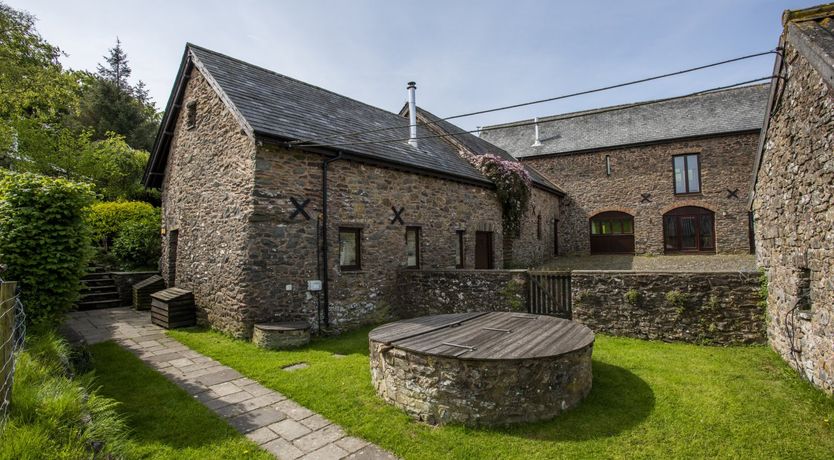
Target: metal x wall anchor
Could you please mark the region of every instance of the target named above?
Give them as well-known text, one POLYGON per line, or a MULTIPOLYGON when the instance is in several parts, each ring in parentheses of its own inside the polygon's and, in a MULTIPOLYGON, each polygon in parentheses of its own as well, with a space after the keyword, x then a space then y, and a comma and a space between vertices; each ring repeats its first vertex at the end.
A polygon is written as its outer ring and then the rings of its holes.
POLYGON ((298 202, 295 197, 291 197, 290 200, 295 207, 295 209, 290 215, 290 220, 295 219, 300 213, 307 220, 311 220, 311 216, 306 212, 305 207, 310 203, 310 199, 306 199, 301 203, 298 202))
POLYGON ((392 206, 392 211, 394 212, 394 216, 391 221, 391 225, 398 221, 401 225, 404 225, 404 222, 401 216, 404 211, 404 207, 399 208, 399 210, 392 206))
POLYGON ((733 190, 727 189, 726 189, 728 193, 726 198, 730 199, 731 198, 739 199, 738 194, 739 190, 738 188, 733 190))
POLYGON ((641 196, 641 203, 650 203, 652 202, 650 193, 642 193, 641 196))

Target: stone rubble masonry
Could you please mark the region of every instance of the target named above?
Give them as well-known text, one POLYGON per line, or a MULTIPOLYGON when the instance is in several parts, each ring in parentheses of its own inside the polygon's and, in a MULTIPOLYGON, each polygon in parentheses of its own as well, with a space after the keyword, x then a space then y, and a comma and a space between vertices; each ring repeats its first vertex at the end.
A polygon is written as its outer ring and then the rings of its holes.
POLYGON ((301 406, 280 393, 265 387, 230 368, 183 345, 165 334, 163 329, 150 323, 150 312, 139 312, 125 308, 75 312, 68 314, 67 325, 90 344, 112 340, 134 354, 147 365, 159 372, 252 441, 279 459, 372 459, 387 460, 397 458, 388 452, 361 439, 347 435, 342 428, 310 410, 301 406))
POLYGON ((585 324, 594 332, 652 340, 677 341, 717 345, 734 345, 766 342, 764 314, 759 295, 759 272, 700 273, 604 271, 572 271, 572 306, 573 320, 585 324))
POLYGON ((392 313, 398 318, 408 318, 448 313, 499 311, 517 311, 526 312, 529 293, 529 278, 526 270, 401 270, 398 274, 397 281, 399 296, 392 313))
POLYGON ((434 425, 457 423, 474 426, 504 425, 550 419, 578 405, 591 390, 592 380, 591 358, 593 343, 576 351, 553 357, 518 360, 478 360, 431 356, 401 349, 378 342, 370 341, 371 374, 376 391, 388 402, 404 410, 415 419, 434 425))
POLYGON ((252 342, 260 348, 275 350, 289 349, 305 345, 310 342, 310 331, 309 326, 304 323, 306 327, 292 327, 278 326, 270 324, 255 324, 252 338, 252 342))
POLYGON ((663 233, 663 214, 675 208, 685 206, 699 206, 715 212, 716 253, 746 253, 750 250, 747 201, 749 183, 758 136, 755 132, 667 142, 649 145, 522 159, 525 163, 535 168, 564 190, 567 196, 562 199, 559 226, 559 254, 588 254, 590 250, 590 236, 589 219, 600 212, 611 211, 625 212, 634 216, 635 250, 637 254, 664 254, 663 233), (674 195, 673 154, 700 153, 702 193, 690 195, 674 195), (612 175, 606 175, 605 156, 610 156, 612 175), (651 195, 651 203, 641 203, 644 192, 651 195), (738 190, 738 198, 728 198, 728 190, 738 190))
POLYGON ((771 346, 793 367, 809 381, 829 394, 834 394, 834 153, 834 89, 826 83, 804 54, 793 45, 789 30, 785 49, 786 83, 780 83, 776 95, 781 94, 776 103, 769 124, 753 202, 758 262, 768 273, 768 336, 771 346))
POLYGON ((198 311, 198 321, 233 335, 245 336, 250 334, 253 314, 246 274, 250 262, 247 258, 250 231, 249 220, 254 211, 253 191, 256 147, 253 141, 242 132, 239 124, 200 72, 195 68, 185 90, 184 101, 197 103, 196 127, 188 129, 184 123, 187 111, 181 111, 174 131, 162 188, 162 226, 166 233, 163 241, 161 271, 164 279, 169 279, 169 239, 174 229, 178 232, 175 270, 176 276, 175 285, 193 292, 198 311))
MULTIPOLYGON (((320 267, 318 226, 321 219, 322 157, 318 154, 272 145, 258 145, 241 132, 239 124, 203 76, 195 69, 185 91, 184 101, 197 101, 197 125, 190 130, 184 125, 185 110, 177 122, 162 189, 163 225, 166 232, 162 261, 162 276, 168 280, 170 272, 169 237, 177 229, 176 286, 193 291, 201 323, 238 337, 250 337, 255 323, 305 321, 318 330, 320 293, 307 291, 307 281, 321 279, 321 269, 330 270, 330 329, 336 331, 388 319, 396 290, 397 270, 406 266, 406 226, 420 226, 420 267, 425 269, 454 268, 457 230, 464 230, 465 268, 475 267, 475 231, 493 231, 493 259, 498 270, 506 264, 502 257, 502 212, 494 189, 346 160, 332 162, 329 167, 328 267, 320 267), (339 227, 361 228, 361 271, 341 271, 339 265, 339 227), (306 204, 309 220, 300 214, 290 219, 295 208, 290 199, 306 204), (404 224, 392 223, 393 208, 403 209, 404 224)), ((559 197, 535 189, 520 238, 513 242, 514 259, 505 265, 533 266, 552 255, 552 221, 558 217, 559 197), (542 214, 542 239, 536 233, 537 215, 542 214)))

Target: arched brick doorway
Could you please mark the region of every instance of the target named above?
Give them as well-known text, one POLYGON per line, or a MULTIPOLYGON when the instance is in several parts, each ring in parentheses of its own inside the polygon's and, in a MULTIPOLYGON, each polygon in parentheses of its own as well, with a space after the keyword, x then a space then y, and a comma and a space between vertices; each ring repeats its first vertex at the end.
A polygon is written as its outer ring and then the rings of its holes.
POLYGON ((694 206, 686 206, 673 209, 664 214, 663 219, 664 248, 666 253, 679 253, 692 252, 715 253, 715 236, 714 213, 707 209, 694 206))
POLYGON ((634 221, 633 216, 624 212, 614 211, 607 211, 595 215, 589 220, 590 230, 590 246, 592 254, 634 254, 634 221))

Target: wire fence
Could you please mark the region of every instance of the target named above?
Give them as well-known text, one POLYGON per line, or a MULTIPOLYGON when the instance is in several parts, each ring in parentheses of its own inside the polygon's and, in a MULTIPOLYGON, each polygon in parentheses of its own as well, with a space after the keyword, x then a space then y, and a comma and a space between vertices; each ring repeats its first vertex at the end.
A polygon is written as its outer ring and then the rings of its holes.
POLYGON ((13 384, 14 380, 17 352, 23 347, 26 330, 24 308, 20 298, 19 292, 16 288, 16 283, 6 282, 0 277, 0 432, 5 428, 11 402, 13 384))

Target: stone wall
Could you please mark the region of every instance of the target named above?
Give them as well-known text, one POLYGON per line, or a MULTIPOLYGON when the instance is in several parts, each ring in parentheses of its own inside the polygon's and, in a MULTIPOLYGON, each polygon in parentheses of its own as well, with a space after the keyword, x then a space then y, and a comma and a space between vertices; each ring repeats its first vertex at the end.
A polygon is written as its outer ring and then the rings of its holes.
POLYGON ((122 306, 133 306, 133 285, 159 273, 155 271, 139 271, 137 272, 111 272, 110 274, 117 286, 122 306))
POLYGON ((162 189, 162 225, 165 232, 161 267, 162 277, 169 280, 169 238, 173 231, 178 231, 178 247, 176 253, 176 286, 193 291, 200 322, 234 335, 247 335, 245 324, 251 323, 244 274, 250 262, 247 258, 249 231, 248 220, 253 211, 252 194, 254 179, 255 143, 241 131, 240 126, 201 73, 195 68, 185 90, 184 103, 196 102, 196 126, 190 129, 185 126, 186 109, 181 111, 175 127, 162 189))
POLYGON ((669 273, 602 271, 573 271, 572 276, 573 319, 586 325, 594 332, 652 340, 677 341, 722 345, 756 343, 765 343, 764 310, 760 304, 759 287, 759 274, 755 272, 695 273, 669 273))
POLYGON ((398 273, 397 282, 398 298, 392 311, 396 318, 407 318, 447 313, 456 313, 486 311, 527 311, 527 306, 529 291, 529 279, 525 270, 402 270, 398 273))
POLYGON ((531 191, 531 196, 527 212, 524 213, 521 224, 520 236, 511 239, 511 249, 505 253, 505 259, 510 261, 505 263, 505 268, 528 268, 536 265, 551 257, 555 257, 554 246, 556 237, 554 233, 554 221, 560 220, 559 197, 534 187, 531 191))
MULTIPOLYGON (((379 322, 391 316, 390 310, 398 297, 397 272, 406 266, 406 227, 420 227, 420 270, 454 269, 457 231, 464 231, 464 269, 475 267, 475 231, 493 231, 493 257, 497 269, 503 267, 501 209, 494 192, 488 188, 342 160, 329 165, 329 226, 330 314, 331 328, 342 329, 364 323, 379 322), (339 227, 359 228, 361 232, 361 271, 343 271, 339 268, 339 227), (403 223, 393 222, 393 208, 403 208, 403 223)), ((252 243, 247 257, 254 268, 249 274, 247 284, 254 287, 252 305, 257 306, 256 321, 306 320, 315 325, 319 295, 306 292, 306 280, 321 278, 317 263, 317 228, 321 214, 321 157, 308 153, 267 146, 259 149, 256 173, 255 210, 251 221, 252 243), (291 197, 300 202, 310 199, 306 208, 311 220, 299 216, 289 219, 294 208, 291 197)), ((546 244, 534 237, 526 237, 519 246, 525 264, 533 264, 549 256, 545 253, 537 254, 534 247, 546 244)), ((535 194, 543 209, 548 206, 548 198, 535 194)), ((555 209, 559 198, 552 195, 550 210, 555 209)))
MULTIPOLYGON (((796 28, 789 24, 785 54, 785 83, 780 82, 766 138, 753 201, 758 262, 768 273, 768 335, 771 346, 808 380, 828 393, 834 393, 834 153, 834 89, 825 82, 805 53, 799 52, 794 41, 801 38, 796 28)), ((815 65, 832 66, 816 57, 815 65)))
POLYGON ((675 207, 698 206, 715 212, 716 253, 749 253, 749 235, 747 197, 750 176, 759 133, 748 133, 669 142, 635 147, 610 149, 584 153, 523 159, 568 193, 561 203, 560 236, 560 254, 586 254, 590 252, 589 219, 602 211, 622 211, 634 216, 635 253, 660 254, 664 252, 662 215, 675 207), (674 195, 672 155, 700 152, 702 193, 691 195, 674 195), (612 175, 606 175, 605 156, 610 157, 612 175), (651 202, 641 202, 643 193, 649 193, 651 202), (728 197, 728 190, 738 190, 737 197, 728 197))
POLYGON ((457 423, 473 426, 503 425, 550 419, 577 406, 590 392, 592 384, 592 359, 593 343, 577 350, 553 357, 517 360, 487 360, 465 359, 425 355, 370 341, 370 356, 372 381, 378 394, 416 419, 429 424, 457 423))

